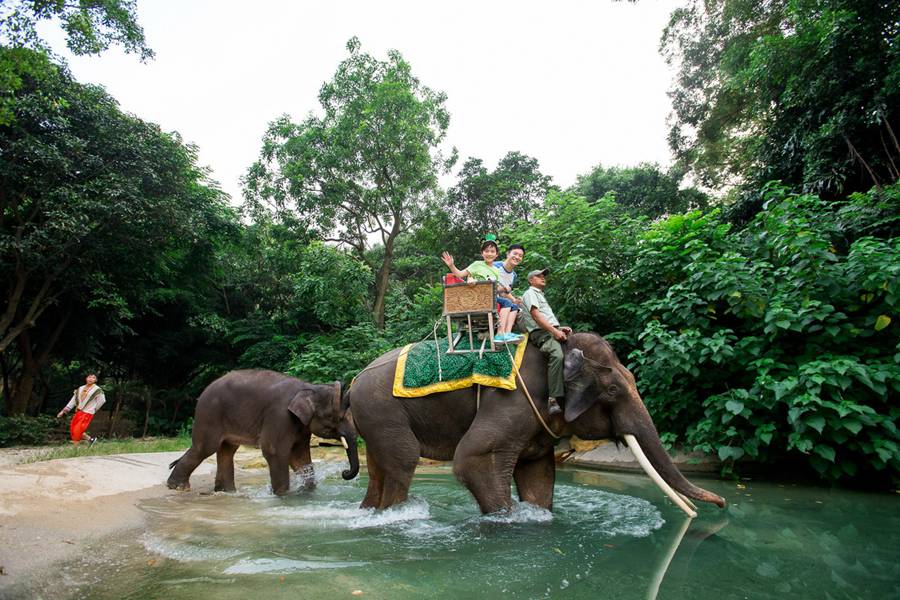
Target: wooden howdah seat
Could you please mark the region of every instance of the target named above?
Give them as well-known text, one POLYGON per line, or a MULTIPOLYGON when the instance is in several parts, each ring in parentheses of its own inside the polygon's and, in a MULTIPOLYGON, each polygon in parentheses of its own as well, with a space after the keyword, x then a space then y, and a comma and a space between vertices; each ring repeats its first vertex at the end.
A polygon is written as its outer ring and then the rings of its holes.
POLYGON ((496 281, 480 281, 471 285, 449 273, 443 280, 443 315, 446 320, 448 341, 448 354, 458 354, 474 352, 497 351, 494 340, 495 317, 497 308, 496 281), (468 348, 458 348, 459 342, 465 338, 468 342, 468 348))

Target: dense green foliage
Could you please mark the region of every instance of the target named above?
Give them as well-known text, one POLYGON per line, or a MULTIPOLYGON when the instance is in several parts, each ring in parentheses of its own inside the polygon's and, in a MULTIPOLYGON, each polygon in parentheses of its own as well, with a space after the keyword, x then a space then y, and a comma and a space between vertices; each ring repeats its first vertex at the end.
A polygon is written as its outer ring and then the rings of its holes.
POLYGON ((16 101, 13 95, 23 84, 22 73, 38 74, 50 68, 47 58, 49 51, 37 31, 37 24, 43 20, 56 19, 65 31, 67 46, 75 55, 89 55, 98 54, 115 44, 123 47, 126 52, 139 54, 142 60, 153 58, 153 51, 146 45, 143 30, 137 22, 135 0, 103 0, 87 2, 67 3, 63 0, 3 0, 0 4, 0 47, 14 51, 0 54, 0 125, 8 124, 12 120, 16 101))
POLYGON ((672 90, 673 122, 669 142, 677 157, 703 183, 712 187, 745 181, 749 206, 740 213, 745 220, 760 206, 759 191, 766 182, 777 179, 793 187, 831 198, 897 180, 900 151, 896 133, 900 106, 900 4, 890 0, 695 0, 674 12, 661 44, 666 55, 679 72, 672 90))
POLYGON ((765 462, 789 458, 812 465, 822 476, 837 480, 876 473, 884 480, 900 476, 900 437, 896 428, 900 409, 893 400, 900 389, 900 334, 895 323, 900 295, 900 188, 894 186, 834 202, 807 195, 793 195, 775 184, 767 188, 765 209, 744 229, 734 229, 718 210, 674 215, 656 223, 633 219, 609 197, 591 203, 576 194, 550 195, 534 224, 519 226, 508 233, 528 248, 523 270, 546 265, 552 270, 547 296, 563 319, 579 328, 593 329, 609 337, 634 371, 647 406, 668 441, 715 454, 727 462, 745 457, 765 462))
POLYGON ((481 159, 468 158, 458 174, 459 182, 447 191, 446 206, 454 227, 463 231, 470 241, 473 254, 478 251, 478 241, 488 233, 496 233, 504 226, 519 220, 530 221, 534 210, 538 208, 551 187, 551 178, 542 174, 537 160, 517 152, 510 152, 499 161, 493 172, 488 170, 481 159))
POLYGON ((878 234, 895 233, 900 225, 900 188, 855 195, 845 202, 828 203, 815 196, 792 196, 779 186, 768 187, 766 208, 744 230, 734 231, 716 213, 679 215, 653 226, 644 237, 644 247, 622 282, 637 302, 629 306, 639 331, 630 358, 649 408, 658 426, 692 447, 715 453, 722 459, 749 458, 766 461, 802 453, 819 473, 834 480, 871 471, 900 476, 900 440, 896 426, 900 409, 892 399, 900 390, 900 336, 894 321, 900 299, 900 242, 878 234))
MULTIPOLYGON (((23 374, 9 407, 13 413, 23 412, 29 404, 33 380, 53 352, 60 359, 72 350, 84 359, 95 354, 89 346, 74 347, 88 330, 107 337, 107 350, 123 350, 135 361, 152 354, 153 320, 165 314, 171 326, 183 320, 167 314, 173 305, 189 303, 206 294, 206 282, 193 280, 191 271, 212 261, 213 242, 235 218, 216 189, 205 184, 205 173, 196 166, 195 149, 183 144, 179 138, 122 111, 104 90, 74 82, 64 68, 49 64, 42 69, 17 71, 23 83, 15 92, 14 120, 0 127, 0 209, 0 266, 4 274, 2 292, 5 303, 0 319, 0 353, 16 347, 23 374), (152 339, 132 337, 144 328, 152 339)), ((31 51, 0 48, 0 56, 31 51)))
POLYGON ((0 447, 5 447, 23 445, 38 445, 46 443, 48 435, 53 428, 57 425, 57 421, 49 415, 41 415, 34 417, 23 415, 15 415, 13 416, 0 416, 0 447))
POLYGON ((636 167, 605 167, 598 165, 588 174, 579 176, 573 190, 590 200, 596 200, 612 192, 616 203, 624 207, 634 216, 642 215, 651 218, 707 207, 709 203, 709 197, 704 193, 694 188, 681 188, 682 177, 674 172, 663 172, 657 164, 641 164, 636 167))

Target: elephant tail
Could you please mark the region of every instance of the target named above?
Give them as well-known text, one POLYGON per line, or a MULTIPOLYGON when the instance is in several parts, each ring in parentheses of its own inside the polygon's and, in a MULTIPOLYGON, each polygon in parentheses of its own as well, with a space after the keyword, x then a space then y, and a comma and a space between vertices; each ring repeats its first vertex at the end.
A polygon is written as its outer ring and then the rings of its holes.
POLYGON ((178 462, 179 462, 183 459, 186 454, 186 453, 180 457, 171 463, 170 463, 168 468, 171 470, 172 469, 176 466, 178 462))

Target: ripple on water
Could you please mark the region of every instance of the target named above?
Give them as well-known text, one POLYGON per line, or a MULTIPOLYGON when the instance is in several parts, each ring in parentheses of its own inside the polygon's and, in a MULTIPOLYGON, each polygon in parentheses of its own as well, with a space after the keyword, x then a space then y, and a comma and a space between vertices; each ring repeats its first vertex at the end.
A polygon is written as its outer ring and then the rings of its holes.
POLYGON ((196 544, 179 539, 163 538, 151 533, 146 533, 141 536, 140 540, 146 550, 170 559, 185 562, 214 561, 225 561, 241 555, 243 551, 237 548, 215 548, 196 544))
POLYGON ((277 574, 288 574, 298 572, 348 568, 366 566, 367 562, 331 560, 297 560, 285 558, 247 558, 238 561, 224 569, 223 574, 230 575, 277 574))

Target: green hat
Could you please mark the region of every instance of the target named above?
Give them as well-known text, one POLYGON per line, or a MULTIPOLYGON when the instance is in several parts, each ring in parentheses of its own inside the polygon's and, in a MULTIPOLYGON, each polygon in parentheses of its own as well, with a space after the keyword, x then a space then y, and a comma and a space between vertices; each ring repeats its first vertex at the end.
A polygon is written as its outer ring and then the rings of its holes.
POLYGON ((498 244, 496 240, 496 235, 492 234, 486 234, 483 239, 481 245, 481 250, 484 250, 487 245, 493 245, 499 252, 499 248, 498 244))

